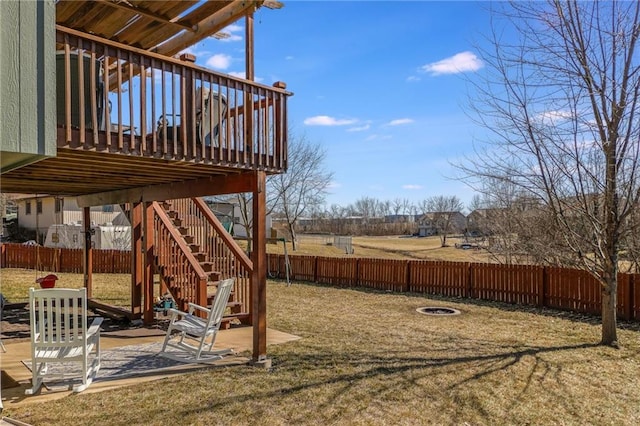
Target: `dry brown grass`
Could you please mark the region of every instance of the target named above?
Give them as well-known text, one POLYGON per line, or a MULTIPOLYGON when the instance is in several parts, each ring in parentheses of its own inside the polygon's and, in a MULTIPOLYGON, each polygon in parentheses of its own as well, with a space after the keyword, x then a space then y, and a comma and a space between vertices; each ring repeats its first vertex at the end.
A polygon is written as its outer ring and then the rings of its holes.
MULTIPOLYGON (((130 306, 130 296, 131 276, 127 274, 93 274, 93 297, 105 303, 118 306, 130 306)), ((21 269, 8 269, 4 268, 0 270, 0 291, 10 302, 15 303, 24 302, 28 301, 28 291, 30 287, 39 288, 39 284, 35 283, 36 278, 42 277, 47 275, 52 272, 21 269)), ((75 288, 81 288, 83 285, 83 275, 74 273, 54 272, 59 279, 56 283, 56 287, 75 288)))
MULTIPOLYGON (((354 251, 353 256, 359 257, 393 259, 441 260, 471 262, 488 262, 492 261, 485 250, 464 250, 455 248, 455 244, 463 241, 459 238, 451 238, 447 240, 448 247, 441 248, 439 237, 411 238, 396 236, 388 236, 368 237, 353 237, 352 244, 354 251)), ((302 242, 297 251, 293 252, 291 243, 287 242, 287 250, 290 255, 345 256, 345 251, 335 246, 302 242)), ((283 244, 279 242, 278 244, 267 244, 267 253, 284 254, 283 244)))
POLYGON ((620 330, 622 350, 594 345, 599 339, 599 325, 575 320, 551 311, 515 310, 505 306, 398 294, 342 289, 298 283, 288 287, 279 282, 268 281, 268 326, 302 336, 301 340, 268 348, 274 367, 269 371, 248 367, 217 369, 95 394, 81 394, 44 404, 11 409, 9 415, 32 424, 187 425, 223 424, 310 425, 436 424, 440 425, 551 424, 576 425, 593 424, 640 425, 640 331, 620 330), (445 304, 463 311, 459 317, 435 318, 416 313, 416 307, 445 304))

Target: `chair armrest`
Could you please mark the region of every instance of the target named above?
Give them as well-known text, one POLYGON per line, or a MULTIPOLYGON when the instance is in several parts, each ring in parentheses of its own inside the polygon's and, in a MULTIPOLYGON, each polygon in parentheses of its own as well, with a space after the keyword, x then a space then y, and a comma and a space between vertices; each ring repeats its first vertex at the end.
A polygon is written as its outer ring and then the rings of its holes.
POLYGON ((95 317, 87 331, 87 336, 91 336, 97 333, 99 333, 100 329, 100 327, 104 319, 105 318, 99 317, 95 317))
POLYGON ((210 309, 209 308, 203 307, 199 305, 192 303, 188 303, 189 309, 189 313, 192 314, 194 310, 199 310, 207 313, 208 315, 210 311, 210 309))
POLYGON ((171 314, 171 318, 172 320, 177 316, 185 317, 185 316, 189 315, 189 313, 173 308, 169 308, 167 311, 168 314, 171 314))

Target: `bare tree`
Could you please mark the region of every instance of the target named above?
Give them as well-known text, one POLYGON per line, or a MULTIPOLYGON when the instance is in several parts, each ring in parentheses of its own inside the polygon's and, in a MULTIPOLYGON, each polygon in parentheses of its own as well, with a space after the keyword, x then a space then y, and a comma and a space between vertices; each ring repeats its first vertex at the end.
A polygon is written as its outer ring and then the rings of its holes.
POLYGON ((600 282, 602 298, 602 344, 617 346, 617 279, 620 245, 631 229, 628 218, 638 205, 640 193, 639 175, 640 121, 637 117, 640 86, 640 68, 636 50, 640 28, 640 2, 566 2, 550 0, 545 2, 512 2, 495 18, 491 49, 480 52, 487 69, 486 78, 477 87, 479 91, 474 105, 479 121, 492 131, 489 143, 477 148, 477 156, 463 166, 472 185, 486 178, 501 180, 518 187, 530 197, 539 201, 549 220, 547 238, 551 235, 563 250, 556 251, 556 262, 589 270, 600 282), (507 26, 520 36, 502 39, 503 31, 507 26))
POLYGON ((241 225, 244 227, 246 233, 247 243, 247 253, 251 253, 252 249, 253 237, 252 228, 253 230, 252 197, 252 193, 239 193, 235 195, 235 199, 238 205, 241 225))
POLYGON ((473 212, 475 210, 488 208, 486 197, 485 194, 475 193, 477 194, 474 194, 471 200, 467 206, 467 208, 469 212, 473 212))
POLYGON ((365 219, 376 217, 379 214, 377 213, 379 201, 372 197, 365 196, 360 198, 355 201, 354 206, 355 211, 361 216, 365 219))
POLYGON ((434 196, 427 199, 424 204, 427 210, 426 216, 427 215, 431 223, 437 230, 440 237, 442 247, 446 247, 447 237, 454 229, 453 216, 461 212, 463 205, 459 198, 455 196, 440 196, 434 196))
POLYGON ((297 248, 296 233, 296 222, 304 213, 315 206, 323 205, 333 174, 324 169, 325 152, 321 145, 313 143, 303 136, 289 138, 288 163, 288 169, 286 173, 271 176, 267 182, 268 200, 267 198, 268 211, 278 213, 285 219, 292 241, 292 247, 295 252, 297 248))
POLYGON ((390 208, 392 212, 396 215, 403 214, 411 214, 412 208, 412 204, 410 200, 406 198, 398 198, 393 199, 390 203, 390 208))

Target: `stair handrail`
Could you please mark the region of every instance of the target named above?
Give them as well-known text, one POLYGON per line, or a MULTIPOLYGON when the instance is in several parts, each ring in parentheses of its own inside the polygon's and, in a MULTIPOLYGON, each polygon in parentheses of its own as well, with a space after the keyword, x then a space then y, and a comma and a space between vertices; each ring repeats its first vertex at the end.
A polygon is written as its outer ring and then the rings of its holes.
POLYGON ((167 229, 169 233, 178 245, 185 256, 189 264, 194 270, 201 280, 205 280, 206 282, 208 276, 198 261, 192 253, 190 249, 182 237, 182 235, 178 232, 164 209, 162 209, 156 200, 152 203, 154 211, 163 224, 167 229))
POLYGON ((215 228, 220 238, 224 240, 224 242, 227 247, 247 270, 253 271, 253 264, 251 260, 241 248, 237 244, 231 235, 226 230, 222 224, 211 210, 201 198, 192 198, 192 200, 198 209, 208 221, 210 225, 215 228))

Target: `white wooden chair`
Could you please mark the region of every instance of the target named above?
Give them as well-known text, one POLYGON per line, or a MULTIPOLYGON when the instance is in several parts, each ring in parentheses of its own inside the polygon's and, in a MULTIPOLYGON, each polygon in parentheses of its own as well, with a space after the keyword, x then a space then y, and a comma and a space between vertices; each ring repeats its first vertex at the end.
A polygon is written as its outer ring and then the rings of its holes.
POLYGON ((89 328, 87 324, 87 304, 86 289, 47 289, 37 290, 32 287, 29 291, 29 303, 30 311, 32 388, 26 390, 24 394, 31 395, 38 392, 45 378, 62 378, 79 377, 82 382, 68 386, 75 392, 81 392, 91 384, 100 367, 100 328, 103 318, 96 317, 89 328))
POLYGON ((172 315, 162 349, 161 355, 174 360, 185 362, 207 362, 221 359, 225 355, 233 353, 231 349, 212 350, 216 339, 235 279, 231 278, 219 282, 213 303, 209 309, 189 302, 188 312, 184 312, 174 309, 167 311, 172 315), (206 312, 207 318, 202 318, 195 315, 196 311, 206 312), (171 336, 174 331, 180 332, 175 336, 171 336))

